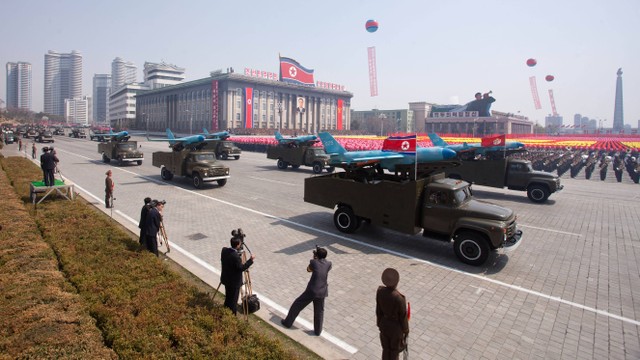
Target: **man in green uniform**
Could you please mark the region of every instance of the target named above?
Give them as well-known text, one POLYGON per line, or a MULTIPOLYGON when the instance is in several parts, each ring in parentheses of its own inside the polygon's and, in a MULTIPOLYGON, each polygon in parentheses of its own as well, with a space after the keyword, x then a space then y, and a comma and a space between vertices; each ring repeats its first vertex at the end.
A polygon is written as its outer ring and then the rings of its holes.
POLYGON ((406 345, 405 339, 409 332, 406 301, 405 296, 399 292, 396 288, 399 281, 399 275, 398 271, 392 268, 386 268, 382 275, 382 281, 384 285, 378 288, 376 296, 376 313, 377 325, 380 331, 380 339, 383 350, 382 355, 382 360, 397 360, 400 353, 406 345))

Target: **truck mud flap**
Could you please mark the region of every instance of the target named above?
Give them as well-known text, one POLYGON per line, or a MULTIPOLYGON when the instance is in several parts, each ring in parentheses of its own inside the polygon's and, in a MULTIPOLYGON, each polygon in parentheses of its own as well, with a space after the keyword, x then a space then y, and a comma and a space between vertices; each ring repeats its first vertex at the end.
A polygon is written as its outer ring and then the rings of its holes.
POLYGON ((522 230, 517 230, 514 236, 506 240, 503 244, 502 251, 503 253, 507 253, 512 252, 518 248, 522 242, 523 234, 522 230))

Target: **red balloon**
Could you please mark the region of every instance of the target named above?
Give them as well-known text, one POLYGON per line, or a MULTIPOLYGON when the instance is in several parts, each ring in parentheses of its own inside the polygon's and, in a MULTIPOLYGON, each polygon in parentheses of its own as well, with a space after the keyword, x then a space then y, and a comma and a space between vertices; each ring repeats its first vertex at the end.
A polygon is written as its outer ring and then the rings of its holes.
POLYGON ((547 75, 545 78, 546 81, 550 82, 554 80, 554 76, 552 75, 547 75))
POLYGON ((526 61, 526 64, 530 67, 536 66, 537 62, 535 59, 531 58, 530 58, 526 61))

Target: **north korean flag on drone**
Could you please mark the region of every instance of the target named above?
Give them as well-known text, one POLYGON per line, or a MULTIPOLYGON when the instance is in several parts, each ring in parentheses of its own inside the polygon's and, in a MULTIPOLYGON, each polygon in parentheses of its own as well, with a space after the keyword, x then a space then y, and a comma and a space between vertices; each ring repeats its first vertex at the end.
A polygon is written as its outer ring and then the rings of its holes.
POLYGON ((313 76, 314 70, 305 68, 296 61, 292 59, 284 57, 280 57, 280 81, 295 84, 311 86, 315 86, 315 82, 313 76))
POLYGON ((404 154, 416 154, 417 138, 415 134, 408 136, 395 136, 389 137, 383 141, 383 145, 382 150, 387 151, 398 152, 404 154))

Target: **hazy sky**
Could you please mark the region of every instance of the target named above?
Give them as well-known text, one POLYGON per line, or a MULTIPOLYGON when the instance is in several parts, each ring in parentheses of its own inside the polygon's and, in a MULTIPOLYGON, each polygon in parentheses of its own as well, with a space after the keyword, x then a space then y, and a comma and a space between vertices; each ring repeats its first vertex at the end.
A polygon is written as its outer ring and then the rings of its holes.
MULTIPOLYGON (((469 102, 475 92, 492 90, 496 101, 491 109, 522 114, 541 122, 551 111, 547 90, 553 89, 557 109, 566 124, 572 124, 575 112, 596 119, 607 119, 606 126, 612 126, 617 68, 623 68, 625 123, 636 127, 640 116, 640 0, 485 0, 481 1, 455 0, 427 1, 352 0, 298 1, 148 1, 70 1, 4 0, 2 6, 0 63, 24 61, 32 63, 34 111, 43 110, 44 55, 49 49, 63 52, 80 51, 83 56, 83 94, 91 96, 93 74, 110 73, 112 59, 119 57, 137 64, 140 82, 144 61, 165 62, 186 68, 187 81, 207 77, 210 71, 230 67, 241 73, 245 67, 278 73, 278 54, 292 58, 315 71, 315 80, 342 84, 353 94, 352 108, 358 110, 408 108, 408 102, 424 101, 442 104, 469 102), (368 46, 376 46, 379 96, 370 97, 367 55, 368 46), (543 110, 535 110, 529 85, 529 76, 536 76, 543 110), (381 25, 376 33, 365 31, 366 19, 376 19, 381 25), (524 62, 530 57, 537 58, 538 66, 529 69, 524 62), (550 84, 543 79, 548 73, 556 77, 550 84)), ((0 73, 0 98, 6 101, 6 70, 0 73)))

